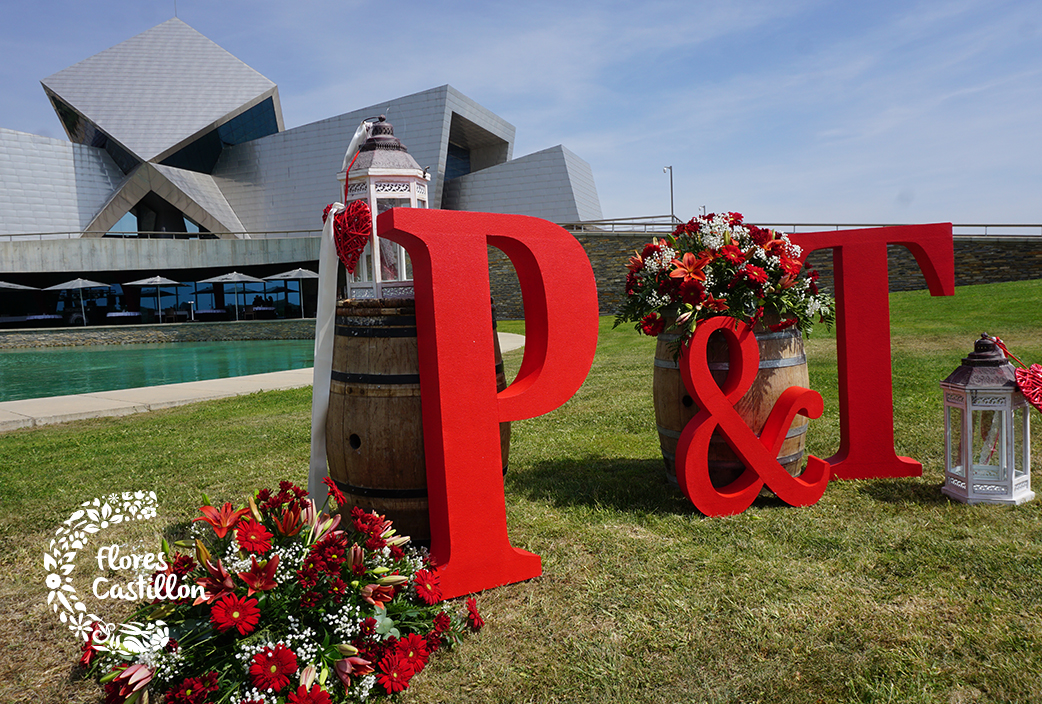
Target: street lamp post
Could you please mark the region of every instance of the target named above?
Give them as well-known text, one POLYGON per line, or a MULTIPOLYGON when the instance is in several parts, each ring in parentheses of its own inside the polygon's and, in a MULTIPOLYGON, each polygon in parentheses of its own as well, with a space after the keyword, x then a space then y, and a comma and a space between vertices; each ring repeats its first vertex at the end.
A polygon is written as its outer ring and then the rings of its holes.
POLYGON ((663 167, 663 173, 668 172, 670 177, 670 188, 671 216, 671 220, 676 221, 674 206, 673 177, 673 168, 671 165, 663 167))

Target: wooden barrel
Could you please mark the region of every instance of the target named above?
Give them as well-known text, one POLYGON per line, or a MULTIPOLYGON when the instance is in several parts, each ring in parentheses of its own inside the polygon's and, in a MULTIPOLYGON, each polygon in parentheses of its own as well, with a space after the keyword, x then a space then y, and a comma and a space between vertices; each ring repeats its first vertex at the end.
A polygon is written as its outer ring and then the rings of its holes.
MULTIPOLYGON (((354 505, 389 517, 399 534, 410 536, 419 543, 430 539, 414 300, 408 299, 341 300, 337 307, 329 405, 326 424, 326 439, 329 474, 348 500, 344 513, 346 517, 354 505)), ((494 329, 497 388, 502 391, 507 385, 499 344, 494 329)), ((510 423, 499 424, 503 467, 505 474, 509 455, 510 423)))
MULTIPOLYGON (((801 333, 796 328, 773 333, 757 327, 755 333, 760 353, 759 370, 753 385, 734 407, 750 428, 759 436, 773 406, 784 390, 792 386, 809 387, 809 378, 801 333)), ((684 386, 677 363, 672 356, 678 336, 665 333, 658 336, 653 380, 656 422, 668 481, 676 485, 676 449, 681 432, 689 420, 698 412, 698 408, 684 386)), ((709 457, 710 476, 714 486, 721 487, 735 480, 745 469, 718 429, 710 440, 709 457)), ((778 455, 778 460, 790 475, 797 476, 802 470, 808 419, 797 414, 778 455)), ((710 337, 706 352, 708 364, 719 386, 728 373, 729 357, 726 340, 719 331, 710 337)))

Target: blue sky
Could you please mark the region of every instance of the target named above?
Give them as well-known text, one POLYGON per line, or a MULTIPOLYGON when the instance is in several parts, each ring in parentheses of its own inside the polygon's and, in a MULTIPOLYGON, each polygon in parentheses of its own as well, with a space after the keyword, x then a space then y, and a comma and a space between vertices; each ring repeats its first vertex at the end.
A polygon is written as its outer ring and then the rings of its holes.
MULTIPOLYGON (((385 100, 448 83, 516 126, 515 157, 562 143, 592 165, 605 218, 669 214, 669 165, 673 165, 675 212, 686 220, 704 206, 710 211, 738 210, 751 221, 894 223, 933 222, 1042 223, 1042 2, 989 0, 835 2, 822 0, 536 1, 521 3, 473 2, 413 2, 177 0, 178 17, 278 84, 287 127, 294 127, 385 100)), ((174 16, 174 0, 116 0, 43 3, 6 3, 0 34, 0 127, 56 137, 64 135, 38 81, 174 16)))

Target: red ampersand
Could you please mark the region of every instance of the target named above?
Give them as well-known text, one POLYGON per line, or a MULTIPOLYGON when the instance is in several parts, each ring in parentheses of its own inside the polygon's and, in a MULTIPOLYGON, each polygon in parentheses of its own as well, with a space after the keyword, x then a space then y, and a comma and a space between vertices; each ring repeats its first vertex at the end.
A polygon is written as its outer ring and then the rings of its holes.
POLYGON ((680 359, 680 370, 686 387, 701 410, 685 427, 678 442, 676 463, 678 484, 697 509, 707 516, 735 515, 748 509, 765 484, 781 499, 792 506, 809 506, 821 499, 830 477, 830 463, 809 455, 807 469, 798 477, 791 477, 776 459, 791 422, 797 414, 814 419, 823 413, 823 402, 818 392, 800 387, 791 387, 785 390, 773 407, 759 437, 752 431, 734 407, 754 382, 759 366, 759 348, 750 325, 725 317, 714 317, 700 323, 680 359), (738 478, 724 487, 714 487, 710 479, 708 461, 710 439, 718 426, 746 469, 738 478), (710 333, 721 330, 729 343, 729 371, 721 389, 713 378, 705 356, 710 333))

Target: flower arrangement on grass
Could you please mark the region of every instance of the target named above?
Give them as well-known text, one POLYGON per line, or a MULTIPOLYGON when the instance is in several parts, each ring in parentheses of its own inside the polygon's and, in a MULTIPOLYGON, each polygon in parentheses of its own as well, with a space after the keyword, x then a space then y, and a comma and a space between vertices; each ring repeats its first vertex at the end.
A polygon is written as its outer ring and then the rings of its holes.
POLYGON ((667 328, 678 333, 680 344, 689 339, 699 321, 713 316, 728 316, 750 324, 770 320, 768 327, 775 331, 795 327, 809 336, 816 320, 830 325, 834 320, 834 304, 830 295, 819 292, 816 283, 819 275, 800 261, 801 250, 785 234, 743 223, 742 214, 729 212, 699 216, 677 227, 671 235, 662 239, 655 238, 629 260, 626 282, 626 302, 616 318, 615 325, 633 321, 638 332, 655 337, 667 328))
MULTIPOLYGON (((465 632, 479 630, 484 623, 472 597, 461 610, 450 609, 443 601, 437 573, 426 552, 408 545, 409 537, 396 535, 390 520, 354 508, 348 521, 318 511, 304 490, 284 481, 277 492, 261 489, 242 507, 204 505, 194 525, 195 540, 162 545, 165 569, 152 574, 151 583, 166 583, 165 597, 141 606, 116 634, 95 623, 85 642, 80 662, 105 686, 107 704, 145 704, 162 701, 171 704, 323 704, 371 699, 403 691, 436 650, 454 646, 465 632), (195 549, 186 554, 173 548, 195 549)), ((345 498, 328 479, 329 497, 341 506, 345 498)))

